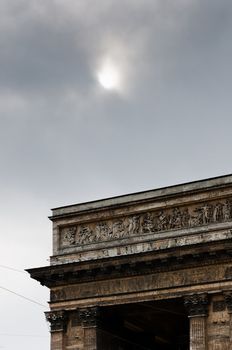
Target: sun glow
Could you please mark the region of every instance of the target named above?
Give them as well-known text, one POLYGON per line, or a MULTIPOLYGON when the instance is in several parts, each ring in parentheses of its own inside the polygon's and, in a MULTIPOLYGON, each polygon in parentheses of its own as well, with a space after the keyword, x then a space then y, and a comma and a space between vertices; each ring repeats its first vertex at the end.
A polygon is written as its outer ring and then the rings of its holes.
POLYGON ((107 62, 103 64, 101 68, 97 74, 97 77, 98 81, 104 89, 111 90, 116 90, 120 88, 120 76, 119 71, 115 65, 110 62, 107 62))

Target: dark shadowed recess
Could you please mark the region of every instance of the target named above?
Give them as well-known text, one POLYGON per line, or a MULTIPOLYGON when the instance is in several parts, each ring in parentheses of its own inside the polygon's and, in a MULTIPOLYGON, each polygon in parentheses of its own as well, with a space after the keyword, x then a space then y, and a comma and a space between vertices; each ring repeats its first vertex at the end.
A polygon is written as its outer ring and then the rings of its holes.
POLYGON ((101 335, 100 340, 102 349, 115 350, 187 350, 189 345, 189 320, 181 299, 175 299, 171 300, 165 300, 124 305, 107 307, 103 308, 102 313, 101 335))

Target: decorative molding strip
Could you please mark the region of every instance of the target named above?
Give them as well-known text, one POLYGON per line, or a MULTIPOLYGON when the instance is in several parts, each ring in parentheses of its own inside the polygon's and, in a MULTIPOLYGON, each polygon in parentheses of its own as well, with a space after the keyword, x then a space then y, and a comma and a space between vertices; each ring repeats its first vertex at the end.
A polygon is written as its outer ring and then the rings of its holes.
POLYGON ((120 239, 138 235, 159 233, 159 232, 182 229, 185 229, 207 225, 214 223, 226 222, 232 220, 232 198, 222 201, 203 203, 197 206, 183 207, 176 207, 172 209, 153 211, 121 218, 97 222, 98 223, 81 224, 60 228, 60 245, 61 249, 77 245, 82 245, 120 239))

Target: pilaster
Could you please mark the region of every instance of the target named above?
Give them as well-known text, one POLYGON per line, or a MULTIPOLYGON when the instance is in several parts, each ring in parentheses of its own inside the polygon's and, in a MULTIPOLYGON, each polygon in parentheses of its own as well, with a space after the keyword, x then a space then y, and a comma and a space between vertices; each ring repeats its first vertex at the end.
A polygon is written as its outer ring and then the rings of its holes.
POLYGON ((99 318, 100 314, 99 309, 98 307, 88 307, 90 308, 85 308, 79 309, 79 318, 83 328, 84 334, 84 349, 87 350, 97 350, 98 348, 99 336, 99 328, 98 330, 99 324, 99 318))
POLYGON ((55 311, 45 312, 46 320, 50 323, 51 339, 51 349, 54 350, 64 350, 65 348, 65 335, 67 323, 67 315, 65 311, 63 310, 59 310, 55 311))
POLYGON ((226 304, 222 293, 218 292, 214 294, 211 294, 210 298, 209 313, 207 320, 207 326, 208 346, 208 350, 229 350, 229 316, 226 308, 226 304))
POLYGON ((229 315, 229 345, 228 349, 231 350, 232 350, 232 291, 227 291, 225 292, 224 293, 224 297, 227 309, 227 311, 229 315))

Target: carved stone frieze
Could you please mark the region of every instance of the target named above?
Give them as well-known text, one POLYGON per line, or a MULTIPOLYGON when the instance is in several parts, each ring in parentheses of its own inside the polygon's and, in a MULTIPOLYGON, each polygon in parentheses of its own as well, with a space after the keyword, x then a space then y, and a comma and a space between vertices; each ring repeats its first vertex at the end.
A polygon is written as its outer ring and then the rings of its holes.
POLYGON ((79 317, 81 324, 85 327, 97 327, 95 326, 99 325, 99 308, 97 307, 90 307, 88 308, 83 308, 79 309, 79 317))
POLYGON ((197 294, 189 295, 184 298, 184 304, 187 310, 190 317, 202 316, 206 316, 208 312, 208 298, 207 293, 202 293, 204 294, 197 294))
POLYGON ((67 317, 67 313, 63 310, 59 310, 57 311, 53 311, 45 312, 45 316, 47 321, 50 323, 51 331, 51 332, 60 331, 65 331, 66 329, 67 317))
POLYGON ((73 227, 64 228, 63 231, 63 238, 62 242, 64 246, 69 246, 75 244, 76 240, 76 235, 77 227, 75 226, 71 226, 73 227))
POLYGON ((131 237, 138 235, 151 234, 157 233, 169 230, 174 230, 185 229, 217 223, 229 221, 232 219, 232 197, 228 200, 213 202, 203 203, 200 205, 186 207, 178 207, 167 209, 158 210, 111 220, 107 220, 94 223, 89 223, 60 228, 61 247, 63 248, 74 245, 83 245, 131 237))

